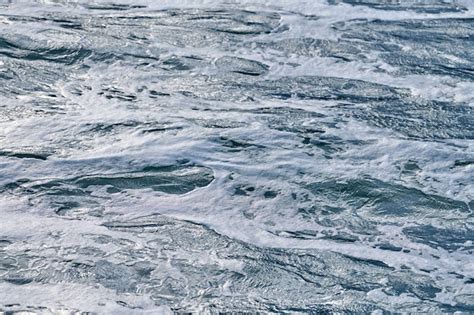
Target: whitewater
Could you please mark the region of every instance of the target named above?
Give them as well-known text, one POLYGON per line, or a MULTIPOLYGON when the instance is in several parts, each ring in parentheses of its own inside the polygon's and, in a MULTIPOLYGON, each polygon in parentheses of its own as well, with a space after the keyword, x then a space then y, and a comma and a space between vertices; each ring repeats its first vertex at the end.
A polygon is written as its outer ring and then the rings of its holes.
POLYGON ((258 313, 270 314, 397 313, 474 313, 474 2, 470 0, 180 0, 42 1, 0 0, 0 314, 179 314, 258 313))

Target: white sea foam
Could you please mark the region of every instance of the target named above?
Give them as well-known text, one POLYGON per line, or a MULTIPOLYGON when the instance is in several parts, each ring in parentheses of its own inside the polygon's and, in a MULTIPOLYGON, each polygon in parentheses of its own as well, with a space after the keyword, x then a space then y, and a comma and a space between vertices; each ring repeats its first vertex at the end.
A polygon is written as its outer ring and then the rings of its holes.
MULTIPOLYGON (((450 238, 441 233, 472 232, 473 164, 474 145, 467 121, 465 130, 455 123, 472 115, 473 82, 456 73, 417 72, 408 65, 384 59, 382 50, 341 51, 346 33, 333 27, 340 21, 374 19, 385 21, 474 18, 474 3, 466 0, 460 2, 468 11, 435 14, 384 10, 346 4, 330 5, 325 1, 218 1, 214 0, 176 1, 121 0, 113 2, 136 6, 125 10, 90 10, 87 5, 109 5, 110 1, 17 1, 0 9, 0 39, 15 41, 19 51, 0 57, 0 79, 4 72, 11 77, 0 91, 0 209, 0 260, 16 253, 29 264, 38 264, 34 256, 43 257, 56 272, 43 283, 12 284, 18 279, 9 274, 8 282, 0 282, 0 303, 45 306, 53 310, 65 309, 118 314, 133 312, 171 313, 170 305, 181 305, 185 311, 204 308, 206 297, 218 292, 223 299, 236 295, 233 280, 223 278, 215 292, 191 291, 198 278, 173 260, 185 261, 199 270, 222 270, 234 274, 244 274, 249 262, 240 256, 226 257, 220 244, 248 244, 249 248, 280 249, 287 255, 304 250, 313 255, 328 253, 383 263, 384 271, 373 271, 374 282, 391 284, 362 290, 366 301, 392 311, 439 311, 439 305, 468 306, 474 293, 473 285, 465 282, 474 276, 471 235, 450 238), (172 19, 172 30, 163 31, 163 24, 147 22, 136 32, 133 19, 119 26, 104 20, 150 15, 152 20, 169 18, 161 10, 172 8, 253 10, 260 13, 279 14, 277 30, 250 35, 236 44, 226 32, 211 33, 201 24, 190 30, 172 19), (164 269, 152 271, 157 280, 121 293, 114 282, 101 274, 100 262, 111 274, 123 272, 138 262, 159 263, 164 269), (157 213, 180 221, 158 225, 182 224, 179 228, 195 237, 210 234, 216 248, 172 247, 178 241, 154 226, 157 213), (203 181, 200 167, 211 169, 212 182, 190 188, 167 177, 167 170, 146 171, 149 167, 176 166, 173 176, 203 181), (333 53, 326 53, 314 43, 305 55, 300 48, 288 47, 288 39, 307 38, 336 42, 333 53), (401 290, 390 276, 390 271, 414 278, 422 293, 391 293, 386 289, 401 290), (141 232, 124 232, 109 222, 129 223, 144 217, 152 217, 141 232), (72 280, 70 260, 96 269, 77 275, 88 280, 72 280), (132 180, 142 176, 153 184, 160 175, 177 188, 147 186, 132 180), (406 229, 421 226, 437 229, 433 240, 425 240, 418 230, 409 234, 406 229), (242 73, 224 76, 219 60, 225 57, 242 73), (68 28, 53 24, 66 22, 34 20, 37 16, 72 19, 68 28), (421 283, 428 281, 438 290, 428 299, 421 283), (184 284, 162 293, 168 278, 184 284), (147 249, 153 241, 161 244, 152 250, 164 254, 158 257, 147 249), (79 250, 96 250, 100 255, 74 253, 79 250), (258 81, 258 71, 264 72, 265 84, 258 81), (410 208, 410 213, 397 213, 396 208, 410 208), (25 23, 16 21, 15 16, 27 16, 25 23), (27 56, 40 59, 34 62, 21 59, 27 56), (44 49, 50 49, 52 56, 41 55, 44 49), (336 211, 323 221, 326 211, 336 211), (41 57, 27 54, 36 50, 41 57), (300 77, 314 80, 301 83, 300 77), (3 250, 1 240, 9 241, 3 250), (60 193, 71 194, 60 200, 60 193), (66 261, 55 261, 58 254, 66 261), (146 227, 157 231, 147 234, 146 227), (391 111, 383 108, 395 104, 391 111)), ((347 295, 347 301, 328 301, 341 308, 354 304, 357 297, 347 295)), ((456 54, 441 56, 454 63, 465 61, 456 54)), ((33 279, 40 271, 17 266, 33 279)), ((272 16, 256 22, 252 26, 273 22, 272 16)), ((363 261, 341 266, 341 270, 350 269, 363 261)), ((349 30, 365 32, 364 26, 355 25, 349 30)), ((407 45, 399 49, 408 55, 413 48, 407 45)), ((6 269, 0 269, 0 277, 7 275, 6 269)))

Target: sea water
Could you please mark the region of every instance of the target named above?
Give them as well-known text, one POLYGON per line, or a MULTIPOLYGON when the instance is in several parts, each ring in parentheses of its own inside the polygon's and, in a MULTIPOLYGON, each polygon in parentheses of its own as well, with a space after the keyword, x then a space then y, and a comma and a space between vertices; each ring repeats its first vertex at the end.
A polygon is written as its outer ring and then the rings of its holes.
POLYGON ((474 312, 474 2, 467 0, 285 0, 186 0, 36 1, 0 0, 0 314, 24 311, 40 314, 169 314, 175 312, 212 313, 305 313, 474 312))

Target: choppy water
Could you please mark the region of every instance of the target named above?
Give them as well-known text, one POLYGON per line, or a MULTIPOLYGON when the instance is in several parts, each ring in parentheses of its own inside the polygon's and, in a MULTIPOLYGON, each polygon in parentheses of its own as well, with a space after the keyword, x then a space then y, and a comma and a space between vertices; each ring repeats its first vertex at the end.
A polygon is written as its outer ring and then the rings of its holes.
POLYGON ((185 312, 341 313, 400 312, 474 312, 474 2, 441 0, 219 1, 34 1, 0 0, 0 312, 31 311, 39 314, 84 312, 126 314, 185 312))

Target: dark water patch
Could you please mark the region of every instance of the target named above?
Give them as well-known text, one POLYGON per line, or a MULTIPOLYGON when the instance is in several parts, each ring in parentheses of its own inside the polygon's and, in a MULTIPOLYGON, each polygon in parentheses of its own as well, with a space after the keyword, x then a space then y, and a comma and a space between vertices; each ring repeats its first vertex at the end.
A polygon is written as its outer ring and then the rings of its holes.
POLYGON ((248 125, 244 122, 237 121, 224 119, 215 119, 212 118, 208 119, 197 119, 191 120, 195 123, 205 128, 214 129, 228 129, 241 128, 246 126, 248 125))
MULTIPOLYGON (((420 218, 438 218, 443 213, 450 216, 453 219, 461 219, 466 217, 470 211, 466 203, 435 195, 427 194, 417 189, 389 183, 374 179, 365 179, 331 180, 306 185, 306 187, 313 195, 318 204, 328 204, 346 209, 347 215, 354 212, 363 217, 364 220, 374 221, 385 220, 397 222, 403 218, 404 222, 407 220, 417 220, 420 218)), ((329 216, 334 216, 339 217, 339 213, 334 214, 328 213, 329 216)), ((321 209, 317 210, 317 213, 321 213, 321 209)))
POLYGON ((465 294, 467 295, 461 295, 461 296, 457 298, 458 302, 455 306, 447 304, 444 303, 440 305, 440 309, 444 312, 449 313, 461 312, 469 314, 474 312, 474 306, 469 301, 473 299, 474 295, 465 294))
POLYGON ((301 239, 305 240, 309 240, 313 239, 318 240, 327 240, 332 241, 338 243, 354 243, 359 241, 359 236, 343 232, 326 231, 326 230, 321 231, 303 230, 296 231, 283 231, 271 232, 280 237, 301 239))
POLYGON ((255 82, 255 89, 262 91, 264 96, 274 96, 278 98, 282 91, 293 97, 305 100, 347 100, 355 103, 376 100, 376 101, 399 99, 400 93, 404 93, 405 91, 384 85, 364 81, 329 77, 305 76, 294 78, 283 78, 273 81, 259 81, 255 82))
POLYGON ((87 9, 91 10, 108 11, 125 11, 135 9, 142 9, 147 7, 143 5, 133 5, 123 4, 111 3, 107 3, 105 4, 90 4, 84 5, 87 9))
POLYGON ((0 151, 0 157, 3 156, 8 157, 12 157, 20 159, 32 159, 43 160, 47 160, 49 155, 47 154, 36 153, 24 152, 3 151, 0 151))
POLYGON ((135 94, 126 92, 117 87, 107 87, 102 89, 102 91, 98 93, 98 95, 102 95, 106 97, 108 100, 115 99, 122 101, 129 102, 133 102, 137 100, 137 96, 135 94))
POLYGON ((248 196, 252 194, 255 190, 255 187, 251 186, 240 185, 236 186, 234 191, 234 195, 241 196, 248 196))
POLYGON ((387 288, 383 289, 386 294, 394 296, 399 296, 404 293, 408 292, 423 300, 435 298, 437 293, 443 291, 438 287, 436 287, 429 283, 410 283, 400 282, 393 278, 388 284, 387 288))
MULTIPOLYGON (((278 116, 287 117, 297 118, 301 119, 308 118, 306 119, 317 118, 322 118, 327 117, 326 115, 315 111, 310 111, 298 108, 289 107, 285 106, 276 106, 274 107, 258 107, 260 108, 246 110, 246 109, 241 110, 241 111, 258 115, 264 115, 270 117, 278 116)), ((319 132, 318 130, 313 132, 319 132)))
POLYGON ((178 56, 173 56, 162 61, 161 64, 161 68, 172 71, 185 71, 190 70, 194 68, 193 63, 194 65, 194 62, 190 62, 184 58, 176 57, 178 56))
POLYGON ((169 9, 157 11, 151 11, 146 14, 134 15, 126 15, 102 16, 100 22, 96 20, 89 21, 88 26, 101 33, 105 32, 121 38, 124 34, 124 27, 128 28, 128 37, 134 34, 140 37, 149 39, 150 27, 153 31, 153 38, 159 38, 160 42, 180 47, 226 47, 231 48, 241 44, 241 38, 270 33, 278 29, 280 22, 280 17, 277 13, 261 12, 255 12, 235 9, 219 10, 193 9, 169 9), (103 24, 108 25, 109 30, 104 30, 103 24))
MULTIPOLYGON (((63 21, 65 22, 60 22, 59 24, 62 28, 76 30, 83 30, 83 25, 80 23, 75 22, 71 21, 63 21)), ((55 22, 57 22, 56 20, 55 22)))
POLYGON ((268 190, 264 192, 264 198, 267 199, 273 199, 277 197, 278 196, 278 192, 276 191, 270 190, 268 190))
POLYGON ((215 63, 220 71, 228 71, 245 75, 255 76, 259 76, 264 74, 268 72, 269 66, 260 62, 253 60, 237 57, 226 56, 218 59, 215 63))
POLYGON ((357 140, 349 140, 343 139, 337 136, 326 134, 318 134, 314 135, 305 135, 302 143, 306 145, 311 146, 320 150, 323 152, 325 157, 330 158, 334 155, 338 154, 353 148, 359 146, 359 147, 368 146, 373 143, 373 141, 357 140))
POLYGON ((453 165, 453 167, 467 167, 474 164, 474 160, 456 160, 453 165))
POLYGON ((339 41, 305 37, 301 38, 288 38, 276 41, 261 41, 254 44, 261 49, 273 51, 286 56, 295 55, 311 57, 325 57, 339 59, 346 62, 358 60, 367 60, 365 54, 370 47, 363 42, 358 42, 350 43, 346 41, 339 41))
POLYGON ((30 111, 39 108, 45 109, 54 105, 58 107, 64 106, 64 99, 61 97, 47 97, 51 94, 58 95, 58 91, 54 88, 54 84, 60 80, 65 80, 68 74, 55 67, 51 67, 51 65, 39 62, 35 63, 18 59, 4 58, 4 64, 6 67, 5 71, 0 71, 5 77, 0 87, 0 95, 12 100, 11 102, 1 104, 6 107, 23 107, 23 111, 28 110, 30 111), (21 102, 15 101, 19 95, 37 96, 28 99, 21 102))
POLYGON ((64 29, 74 31, 85 31, 84 27, 83 22, 79 17, 75 16, 66 16, 51 14, 47 14, 43 16, 45 17, 38 17, 36 18, 42 20, 45 22, 51 22, 55 24, 64 29))
POLYGON ((245 111, 245 112, 257 116, 269 128, 275 130, 295 134, 303 138, 302 142, 308 144, 311 139, 323 137, 326 132, 326 128, 331 127, 329 128, 335 127, 334 123, 338 119, 331 117, 330 122, 327 118, 327 116, 316 111, 305 110, 296 108, 286 107, 274 107, 272 108, 261 108, 245 111))
POLYGON ((304 100, 339 100, 353 103, 382 102, 396 101, 409 95, 408 90, 365 81, 330 77, 313 76, 285 77, 275 80, 262 80, 252 76, 244 78, 240 76, 223 74, 218 76, 171 77, 164 78, 161 83, 166 90, 185 95, 189 97, 207 100, 248 102, 254 102, 258 100, 281 100, 295 99, 304 100))
POLYGON ((347 22, 337 22, 333 27, 342 34, 342 41, 361 42, 370 47, 370 51, 377 51, 380 57, 388 64, 398 68, 400 74, 431 74, 446 75, 472 81, 474 77, 474 57, 473 48, 474 26, 474 18, 448 18, 444 19, 402 20, 395 21, 373 20, 355 20, 347 22), (381 42, 390 42, 390 45, 380 45, 381 42), (467 49, 458 49, 454 47, 464 47, 467 49))
POLYGON ((167 93, 154 90, 151 90, 149 93, 150 96, 148 97, 152 98, 156 98, 162 96, 167 97, 171 96, 171 94, 167 93))
MULTIPOLYGON (((134 16, 105 16, 101 18, 101 23, 93 20, 92 29, 98 33, 106 32, 112 36, 130 40, 138 44, 143 41, 150 43, 152 38, 159 38, 159 42, 177 47, 226 49, 232 51, 243 45, 242 39, 272 32, 278 29, 279 17, 264 12, 254 13, 237 10, 232 10, 210 13, 200 9, 172 9, 152 12, 146 15, 134 16), (103 30, 103 23, 107 24, 109 29, 103 30), (127 32, 124 32, 124 27, 127 27, 127 32)), ((196 59, 187 58, 189 63, 202 61, 203 57, 201 56, 196 59)), ((137 46, 136 49, 143 49, 143 46, 137 46)))
POLYGON ((355 235, 349 233, 341 232, 334 233, 332 232, 323 232, 324 236, 320 239, 323 239, 333 241, 339 243, 354 243, 358 241, 359 241, 359 237, 355 235))
POLYGON ((374 266, 382 268, 390 269, 391 270, 395 270, 395 268, 389 266, 383 262, 378 260, 362 258, 359 258, 351 256, 345 256, 348 258, 353 261, 355 261, 362 264, 366 264, 370 266, 374 266))
POLYGON ((25 36, 15 36, 15 38, 0 36, 0 56, 27 61, 44 61, 68 65, 79 64, 84 60, 92 55, 92 51, 90 49, 83 47, 64 47, 46 46, 46 44, 25 36))
POLYGON ((418 13, 422 13, 433 14, 463 12, 468 10, 460 4, 458 0, 385 0, 328 0, 329 5, 330 4, 348 3, 346 4, 365 6, 381 10, 406 11, 412 11, 418 13))
POLYGON ((227 152, 236 152, 247 151, 253 149, 263 149, 266 147, 265 146, 258 144, 251 143, 247 141, 232 139, 225 137, 222 136, 217 139, 217 141, 220 145, 224 147, 227 152))
POLYGON ((184 129, 182 126, 176 126, 169 122, 145 121, 128 120, 124 121, 112 123, 103 122, 93 123, 88 123, 84 125, 85 131, 80 132, 84 134, 103 135, 114 134, 133 131, 137 130, 144 134, 151 133, 157 133, 169 131, 175 131, 184 129))
POLYGON ((438 228, 431 225, 417 225, 419 226, 408 227, 403 229, 403 233, 416 242, 423 243, 435 248, 440 247, 449 250, 455 250, 459 249, 470 250, 474 249, 474 229, 466 227, 460 225, 459 228, 438 228))
POLYGON ((183 130, 183 127, 179 126, 166 126, 162 127, 157 127, 143 130, 143 133, 158 133, 162 132, 171 131, 183 130))
MULTIPOLYGON (((431 74, 454 77, 472 81, 474 77, 474 55, 472 51, 474 34, 473 19, 469 18, 446 18, 437 19, 396 20, 392 21, 382 20, 356 20, 334 23, 333 28, 341 34, 341 38, 334 40, 311 38, 290 38, 273 41, 257 41, 254 45, 261 49, 277 55, 290 56, 294 54, 302 56, 334 58, 341 62, 350 62, 355 61, 367 63, 377 63, 381 60, 398 70, 389 73, 393 75, 424 74, 431 74), (465 47, 468 49, 458 49, 454 47, 465 47), (377 52, 377 59, 372 55, 377 52)), ((377 66, 379 71, 387 71, 377 66)), ((252 47, 248 43, 248 48, 252 47)))
POLYGON ((280 22, 280 17, 277 13, 257 12, 242 10, 235 10, 231 9, 225 10, 209 10, 203 9, 183 10, 173 9, 171 10, 160 11, 163 15, 158 23, 165 25, 186 27, 192 29, 202 29, 238 35, 253 35, 269 33, 278 27, 280 22))
POLYGON ((85 124, 85 127, 89 130, 86 132, 105 134, 117 131, 117 130, 129 128, 136 128, 143 125, 147 126, 149 124, 142 122, 137 121, 129 120, 131 121, 126 121, 114 123, 89 123, 85 124))
POLYGON ((71 178, 36 181, 25 179, 5 185, 1 190, 11 192, 15 194, 27 196, 33 202, 45 203, 59 215, 64 216, 82 217, 85 215, 102 217, 104 200, 110 199, 112 195, 128 190, 149 189, 168 194, 184 194, 208 185, 215 179, 212 170, 206 167, 190 165, 171 165, 169 166, 148 166, 139 171, 108 174, 94 174, 71 178), (105 191, 97 192, 103 187, 105 191))
POLYGON ((136 291, 139 281, 145 281, 140 276, 140 274, 132 271, 132 268, 128 268, 121 264, 115 264, 105 260, 99 260, 90 271, 90 272, 94 274, 96 281, 106 287, 114 290, 118 292, 131 292, 136 291))
POLYGON ((316 231, 304 230, 300 230, 302 231, 279 231, 271 232, 274 234, 280 237, 290 238, 307 239, 316 239, 320 237, 319 233, 316 231))
POLYGON ((213 179, 212 170, 202 167, 176 167, 171 168, 151 167, 147 167, 140 172, 99 176, 91 176, 83 177, 73 180, 74 184, 81 188, 87 188, 91 186, 109 186, 114 187, 119 190, 130 189, 137 189, 150 188, 154 190, 172 194, 183 194, 191 191, 197 188, 207 186, 213 179))
POLYGON ((420 139, 474 139, 474 109, 467 104, 455 104, 437 101, 413 100, 407 100, 405 101, 396 101, 376 103, 371 104, 365 109, 358 109, 354 111, 354 117, 363 120, 372 125, 384 128, 388 128, 401 133, 411 138, 420 139))
POLYGON ((2 280, 15 285, 25 285, 30 283, 34 280, 26 278, 25 278, 6 278, 2 280))
POLYGON ((160 59, 161 58, 151 55, 146 55, 134 53, 128 53, 126 52, 120 55, 116 55, 119 57, 123 57, 120 59, 125 60, 129 59, 136 60, 142 60, 159 61, 160 59))
POLYGON ((14 243, 13 242, 7 239, 0 238, 0 248, 2 248, 10 245, 14 243))
POLYGON ((421 171, 421 169, 416 162, 417 161, 409 160, 403 165, 402 169, 402 173, 409 174, 415 173, 419 171, 421 171))
POLYGON ((385 243, 377 245, 378 248, 382 250, 385 250, 397 252, 401 252, 403 248, 389 243, 385 243))

